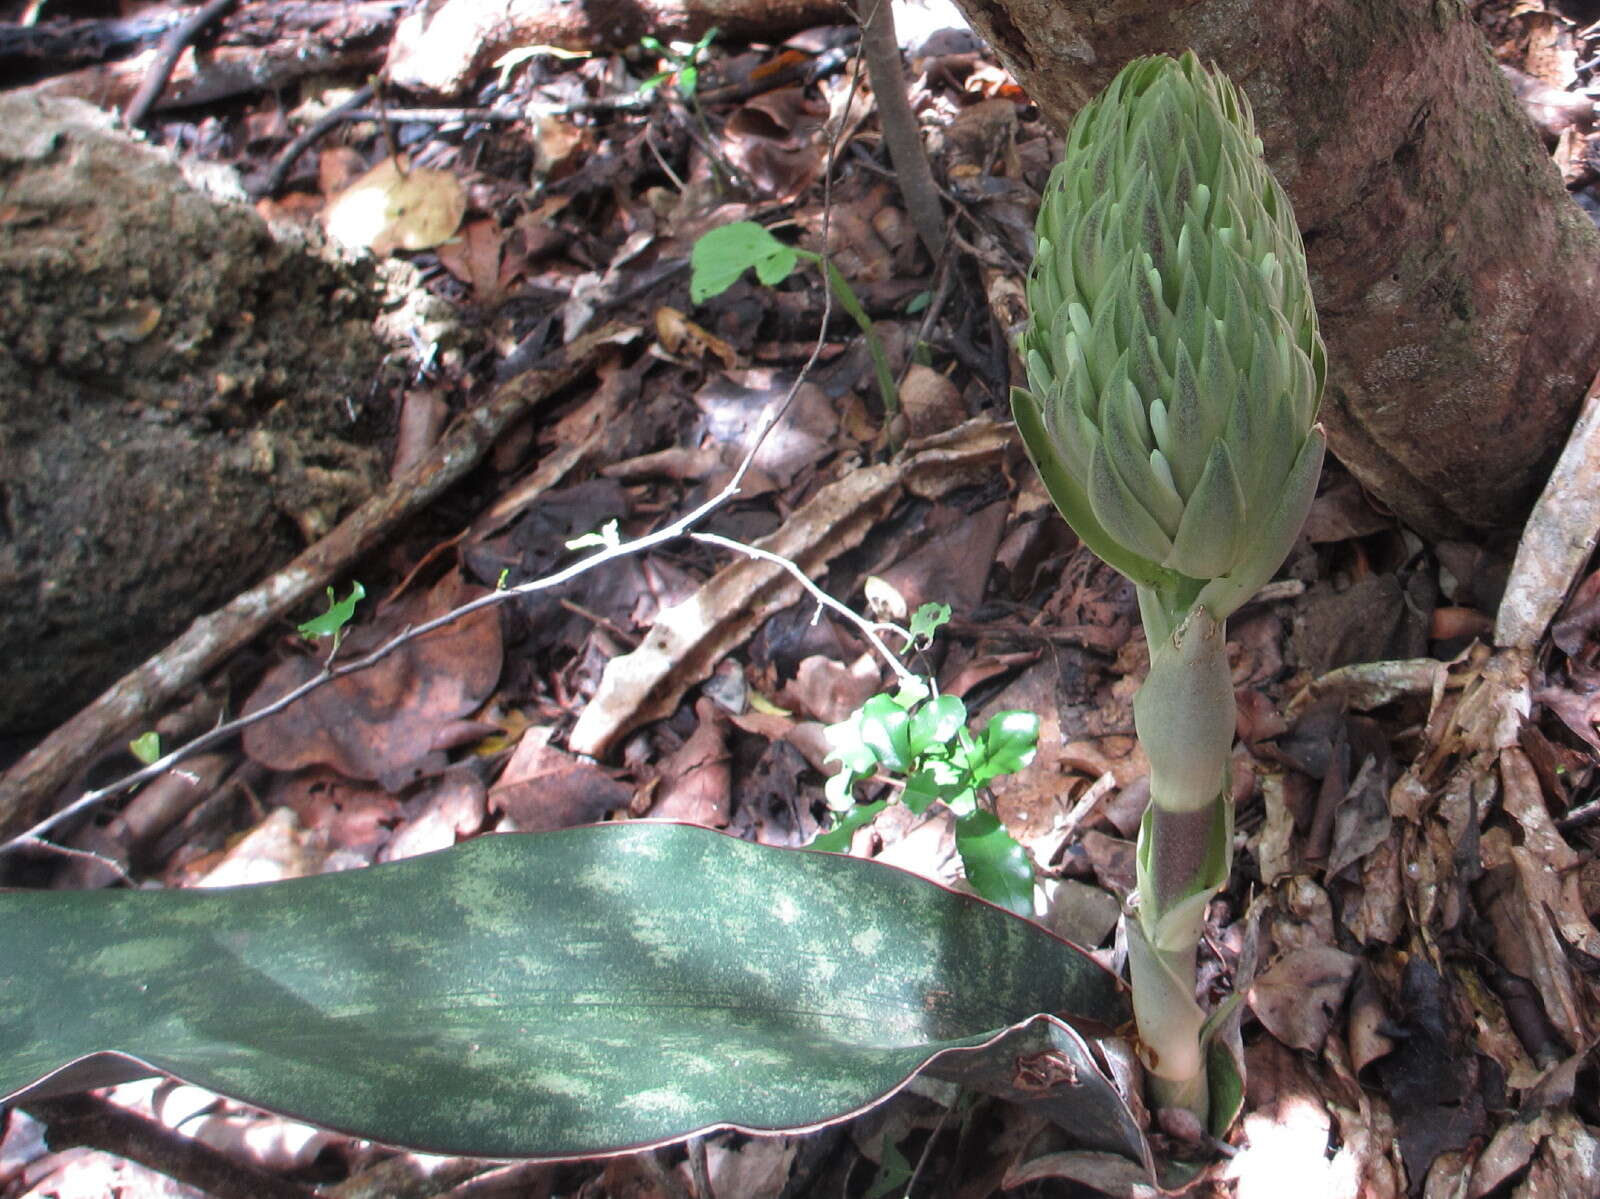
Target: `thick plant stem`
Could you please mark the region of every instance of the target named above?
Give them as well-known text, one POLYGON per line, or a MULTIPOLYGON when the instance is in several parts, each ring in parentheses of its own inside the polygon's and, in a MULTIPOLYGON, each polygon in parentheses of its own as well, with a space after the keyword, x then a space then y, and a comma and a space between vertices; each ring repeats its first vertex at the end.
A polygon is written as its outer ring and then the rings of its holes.
POLYGON ((1197 951, 1207 904, 1226 882, 1230 863, 1232 815, 1228 781, 1235 708, 1226 655, 1225 625, 1200 603, 1182 609, 1183 589, 1164 595, 1141 587, 1141 608, 1150 640, 1151 672, 1135 701, 1136 727, 1151 763, 1151 800, 1140 829, 1137 857, 1139 908, 1128 929, 1134 1005, 1141 1045, 1157 1106, 1187 1108, 1204 1124, 1210 1111, 1202 1032, 1206 1014, 1195 999, 1197 951))

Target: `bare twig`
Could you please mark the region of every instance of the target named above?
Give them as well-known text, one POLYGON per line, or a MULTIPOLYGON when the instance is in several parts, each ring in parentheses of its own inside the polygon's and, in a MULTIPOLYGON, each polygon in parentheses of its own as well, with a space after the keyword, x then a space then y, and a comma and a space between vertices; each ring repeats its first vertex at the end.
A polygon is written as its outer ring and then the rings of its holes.
POLYGON ((342 103, 326 113, 300 134, 281 152, 260 188, 259 195, 271 197, 278 192, 301 155, 321 138, 343 121, 349 118, 349 114, 359 110, 373 99, 375 88, 369 84, 359 90, 342 103))
POLYGON ((163 42, 159 53, 149 69, 138 91, 128 105, 124 119, 127 127, 135 128, 143 124, 165 87, 184 49, 207 28, 227 14, 238 0, 210 0, 171 32, 163 42))
POLYGON ((518 110, 476 107, 472 108, 386 108, 380 109, 356 108, 344 111, 341 105, 340 119, 347 122, 370 121, 381 121, 393 124, 512 123, 527 120, 527 113, 518 110))
POLYGON ((917 677, 899 661, 898 657, 882 639, 881 632, 892 632, 903 636, 909 644, 914 639, 909 631, 893 623, 869 621, 823 590, 792 560, 760 548, 711 533, 692 533, 693 540, 715 545, 780 566, 799 582, 818 604, 839 614, 856 627, 891 668, 902 685, 913 685, 917 677))
POLYGON ((76 1146, 86 1146, 123 1157, 219 1199, 313 1199, 310 1191, 252 1166, 235 1161, 219 1151, 107 1101, 87 1094, 28 1102, 23 1109, 48 1126, 47 1141, 55 1153, 76 1146))
MULTIPOLYGON (((315 594, 355 558, 375 545, 398 521, 419 510, 478 463, 502 431, 534 405, 586 374, 605 347, 625 336, 612 326, 575 340, 555 367, 518 376, 499 386, 486 402, 460 416, 428 458, 405 472, 286 567, 216 611, 197 619, 174 643, 122 679, 49 736, 0 778, 0 836, 14 836, 39 818, 47 804, 89 758, 111 745, 129 726, 164 705, 268 624, 315 594)), ((188 754, 219 740, 223 732, 217 729, 114 785, 86 795, 68 810, 73 813, 160 774, 188 754)), ((52 829, 65 813, 48 821, 52 829)))

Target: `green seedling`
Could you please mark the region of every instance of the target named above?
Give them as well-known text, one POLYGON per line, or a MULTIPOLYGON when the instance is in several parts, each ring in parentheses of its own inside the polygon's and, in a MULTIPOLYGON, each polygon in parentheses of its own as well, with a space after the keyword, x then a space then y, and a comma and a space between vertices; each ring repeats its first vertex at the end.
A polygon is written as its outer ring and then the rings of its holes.
POLYGON ((876 380, 887 416, 891 417, 898 412, 898 393, 887 356, 871 321, 848 282, 832 263, 817 253, 783 243, 757 222, 741 221, 710 230, 697 240, 691 254, 690 297, 697 305, 726 291, 749 268, 765 286, 775 286, 787 278, 801 260, 818 266, 833 295, 862 331, 872 358, 876 380))
POLYGON ((336 600, 334 590, 331 586, 326 589, 328 608, 324 613, 297 625, 298 632, 309 641, 327 637, 334 637, 336 649, 346 626, 353 618, 356 606, 366 595, 362 583, 353 581, 350 593, 343 601, 336 600))
POLYGON ((666 61, 670 66, 639 84, 640 94, 649 94, 670 81, 684 99, 703 140, 702 145, 719 190, 724 182, 724 172, 732 170, 716 149, 716 141, 700 102, 698 89, 700 65, 712 41, 718 34, 718 29, 714 27, 706 31, 695 43, 675 42, 668 45, 651 36, 641 38, 640 45, 666 61))
MULTIPOLYGON (((955 841, 969 883, 979 895, 1024 916, 1033 914, 1034 871, 1027 854, 979 799, 993 779, 1025 768, 1035 757, 1039 724, 1036 714, 1011 710, 994 715, 976 737, 967 729, 967 708, 957 696, 933 695, 927 681, 920 679, 896 693, 875 695, 844 721, 824 730, 832 750, 827 759, 841 764, 824 786, 829 807, 838 815, 834 827, 813 841, 812 848, 847 852, 852 834, 886 806, 886 801, 857 805, 853 791, 864 780, 890 781, 898 790, 898 798, 912 813, 921 815, 934 803, 943 803, 956 818, 955 841)), ((929 604, 918 611, 909 628, 915 638, 926 639, 949 618, 949 606, 929 604)))
POLYGON ((684 97, 691 100, 696 96, 700 63, 719 31, 714 27, 709 29, 694 43, 675 42, 667 45, 651 35, 640 38, 640 45, 670 63, 670 69, 657 73, 639 84, 640 92, 648 92, 671 81, 684 97))
POLYGON ((161 738, 158 732, 151 729, 129 742, 129 749, 136 759, 146 766, 152 765, 162 757, 161 738))

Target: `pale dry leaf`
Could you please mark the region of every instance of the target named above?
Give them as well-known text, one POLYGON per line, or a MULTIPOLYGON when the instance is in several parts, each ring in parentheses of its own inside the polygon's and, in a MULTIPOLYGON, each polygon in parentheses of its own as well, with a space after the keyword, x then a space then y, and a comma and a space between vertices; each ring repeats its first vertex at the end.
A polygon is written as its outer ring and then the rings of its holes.
POLYGON ((1530 651, 1535 648, 1592 552, 1600 533, 1600 489, 1593 485, 1600 473, 1600 388, 1592 385, 1570 437, 1525 527, 1497 617, 1495 645, 1530 651))
POLYGON ((394 158, 386 158, 335 197, 324 214, 324 227, 330 236, 351 249, 369 249, 381 258, 399 250, 413 251, 434 248, 453 236, 466 210, 466 193, 458 178, 448 171, 411 167, 394 158))
POLYGON ((274 811, 260 824, 241 839, 194 885, 198 887, 221 887, 280 881, 319 873, 325 850, 317 837, 301 827, 292 810, 281 808, 274 811))
POLYGON ((1251 1009, 1275 1038, 1294 1048, 1315 1051, 1321 1047, 1340 1009, 1358 959, 1330 946, 1300 948, 1285 955, 1255 980, 1248 997, 1251 1009))

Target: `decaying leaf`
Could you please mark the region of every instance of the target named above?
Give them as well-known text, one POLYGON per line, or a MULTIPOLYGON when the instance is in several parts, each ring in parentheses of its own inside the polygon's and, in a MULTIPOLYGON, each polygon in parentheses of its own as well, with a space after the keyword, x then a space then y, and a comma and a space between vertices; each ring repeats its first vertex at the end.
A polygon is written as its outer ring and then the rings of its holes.
MULTIPOLYGON (((245 729, 245 751, 255 760, 278 770, 296 770, 312 764, 326 764, 350 778, 376 780, 395 788, 444 765, 443 750, 456 742, 452 729, 486 700, 500 674, 502 649, 499 611, 489 607, 405 644, 369 669, 350 674, 316 689, 287 708, 245 729)), ((357 628, 345 637, 345 652, 352 657, 367 652, 407 627, 439 615, 484 592, 465 583, 458 572, 450 572, 427 595, 404 600, 383 611, 374 623, 357 628)), ((302 654, 273 668, 246 704, 246 713, 268 706, 321 671, 320 659, 302 654)))
POLYGON ((466 195, 458 178, 448 171, 410 167, 402 160, 388 157, 363 175, 331 202, 324 216, 324 226, 330 236, 352 249, 369 249, 381 258, 399 250, 423 250, 438 246, 454 234, 466 210, 466 195))
POLYGON ((549 744, 552 730, 548 728, 528 729, 489 795, 490 806, 507 817, 506 828, 525 832, 554 830, 603 820, 609 812, 627 806, 632 791, 592 763, 584 762, 549 744))

